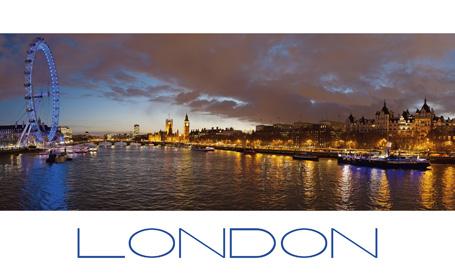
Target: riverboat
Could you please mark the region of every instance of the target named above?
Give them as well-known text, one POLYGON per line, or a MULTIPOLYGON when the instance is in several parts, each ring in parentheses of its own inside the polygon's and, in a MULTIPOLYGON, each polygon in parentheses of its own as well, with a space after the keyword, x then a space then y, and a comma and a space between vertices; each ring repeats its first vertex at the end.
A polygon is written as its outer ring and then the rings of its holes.
POLYGON ((299 154, 295 154, 292 156, 294 160, 304 160, 315 161, 319 161, 319 157, 313 154, 309 153, 297 153, 299 154))

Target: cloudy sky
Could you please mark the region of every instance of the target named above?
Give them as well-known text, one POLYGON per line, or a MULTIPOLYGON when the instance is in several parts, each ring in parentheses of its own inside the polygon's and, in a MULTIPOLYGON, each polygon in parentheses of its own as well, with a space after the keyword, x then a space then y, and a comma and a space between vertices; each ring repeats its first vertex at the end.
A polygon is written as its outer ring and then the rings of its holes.
MULTIPOLYGON (((55 56, 61 87, 61 123, 70 126, 77 132, 131 131, 133 123, 139 123, 144 133, 164 129, 164 120, 170 114, 177 128, 181 130, 185 113, 190 117, 192 128, 217 126, 251 130, 258 123, 331 120, 343 121, 350 114, 372 116, 385 99, 396 113, 421 106, 425 96, 437 113, 447 116, 455 116, 455 35, 346 35, 342 34, 280 35, 225 35, 55 35, 39 34, 48 42, 55 56)), ((0 35, 0 124, 10 124, 20 119, 24 106, 23 74, 25 54, 28 45, 36 35, 0 35)), ((42 57, 38 56, 34 72, 38 79, 46 80, 46 67, 42 57)))

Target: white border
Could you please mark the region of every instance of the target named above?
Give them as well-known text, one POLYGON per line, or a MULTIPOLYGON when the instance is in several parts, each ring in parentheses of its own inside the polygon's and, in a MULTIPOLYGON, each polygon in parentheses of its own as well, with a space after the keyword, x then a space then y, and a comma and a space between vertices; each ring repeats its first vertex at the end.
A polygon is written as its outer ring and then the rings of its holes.
POLYGON ((455 28, 453 22, 455 2, 446 0, 423 1, 419 0, 410 1, 384 0, 379 1, 351 0, 320 0, 316 1, 296 0, 282 0, 278 1, 264 0, 169 0, 166 1, 140 0, 123 1, 119 0, 90 0, 68 1, 42 0, 36 1, 14 0, 1 3, 0 33, 207 33, 412 33, 441 33, 454 32, 455 28))
MULTIPOLYGON (((453 269, 453 248, 455 244, 453 212, 255 212, 181 212, 1 212, 0 250, 0 276, 217 276, 420 276, 450 276, 453 269), (264 258, 222 258, 188 237, 182 240, 182 259, 178 253, 178 228, 183 228, 218 251, 222 249, 222 228, 262 228, 273 234, 277 242, 275 250, 264 258), (135 255, 128 247, 129 238, 136 232, 146 228, 159 228, 172 234, 176 241, 176 246, 170 254, 161 258, 148 259, 135 255), (299 228, 310 228, 322 232, 327 238, 329 246, 321 255, 307 259, 297 258, 286 254, 281 247, 281 240, 287 232, 299 228), (375 249, 374 229, 378 227, 378 258, 374 258, 341 237, 336 237, 333 259, 330 253, 330 228, 336 228, 370 251, 375 249), (124 255, 126 259, 104 258, 77 258, 77 228, 80 228, 80 255, 124 255)), ((163 253, 169 249, 169 238, 150 231, 134 239, 134 248, 144 254, 163 253)), ((260 231, 242 240, 237 234, 233 246, 237 253, 261 254, 272 246, 270 239, 260 231)), ((321 249, 321 239, 313 233, 302 232, 287 241, 288 250, 310 254, 321 249)), ((229 245, 229 236, 225 244, 229 245)))
MULTIPOLYGON (((1 231, 0 276, 151 276, 155 275, 168 276, 290 276, 294 275, 311 276, 448 276, 452 270, 453 259, 452 250, 455 244, 453 212, 255 212, 238 212, 0 212, 1 231), (312 227, 326 230, 332 226, 362 235, 363 231, 379 227, 380 259, 374 260, 360 256, 356 252, 334 261, 326 257, 309 261, 301 261, 282 255, 252 260, 219 260, 203 253, 192 259, 181 261, 174 256, 160 260, 145 260, 132 256, 128 261, 106 260, 78 260, 76 256, 76 229, 83 228, 85 236, 95 235, 85 250, 125 251, 125 237, 141 228, 158 227, 174 230, 181 226, 204 234, 204 238, 214 242, 218 237, 211 231, 226 227, 260 227, 279 233, 302 227, 312 227)), ((107 1, 101 0, 59 1, 45 0, 35 1, 15 0, 2 2, 0 10, 0 33, 276 33, 442 33, 455 31, 453 1, 344 0, 320 1, 294 0, 269 1, 263 0, 225 0, 107 1)))

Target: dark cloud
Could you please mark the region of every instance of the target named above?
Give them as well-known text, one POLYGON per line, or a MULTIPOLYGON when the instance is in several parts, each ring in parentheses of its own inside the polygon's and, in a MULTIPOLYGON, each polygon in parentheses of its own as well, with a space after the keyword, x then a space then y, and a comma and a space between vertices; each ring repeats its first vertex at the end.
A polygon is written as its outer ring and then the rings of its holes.
POLYGON ((122 101, 133 100, 139 98, 146 98, 150 101, 154 101, 161 102, 165 101, 169 102, 173 99, 173 95, 179 91, 178 89, 169 85, 152 85, 144 88, 132 87, 127 87, 125 88, 117 86, 112 86, 110 91, 104 93, 104 96, 115 100, 122 101))
MULTIPOLYGON (((62 85, 73 87, 83 87, 115 100, 122 101, 133 98, 143 98, 153 102, 167 102, 188 107, 194 111, 204 112, 256 122, 264 122, 331 119, 343 120, 349 112, 371 114, 381 105, 383 99, 388 99, 391 107, 398 112, 402 109, 414 107, 425 95, 438 108, 437 112, 453 113, 455 84, 455 35, 419 35, 405 34, 375 35, 347 34, 269 35, 265 34, 249 35, 193 35, 179 34, 173 35, 158 34, 152 35, 45 35, 55 54, 62 85)), ((0 99, 22 94, 22 64, 28 41, 32 40, 32 35, 0 35, 0 99)))

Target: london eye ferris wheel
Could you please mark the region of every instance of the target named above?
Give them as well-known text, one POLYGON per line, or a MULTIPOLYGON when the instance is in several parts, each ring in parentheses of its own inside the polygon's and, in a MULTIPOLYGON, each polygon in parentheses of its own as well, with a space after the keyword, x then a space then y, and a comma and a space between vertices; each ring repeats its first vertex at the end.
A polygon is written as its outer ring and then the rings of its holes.
POLYGON ((24 146, 33 143, 51 144, 57 140, 57 134, 59 122, 60 100, 60 94, 58 78, 54 57, 48 45, 43 38, 37 36, 29 46, 26 57, 24 75, 25 80, 24 84, 25 92, 25 112, 27 116, 27 122, 18 142, 18 146, 24 146), (37 52, 42 52, 44 56, 49 74, 49 81, 46 89, 40 91, 34 87, 33 81, 35 61, 37 57, 37 52))

